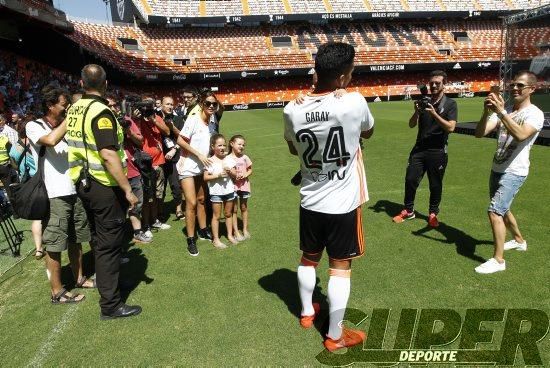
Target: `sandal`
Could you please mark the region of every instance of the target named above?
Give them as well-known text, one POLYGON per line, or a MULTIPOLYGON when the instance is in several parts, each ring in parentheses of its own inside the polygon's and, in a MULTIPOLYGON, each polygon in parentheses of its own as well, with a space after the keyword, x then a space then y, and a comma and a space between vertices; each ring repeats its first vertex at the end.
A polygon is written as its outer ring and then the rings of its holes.
POLYGON ((43 258, 46 254, 44 250, 38 250, 36 251, 34 256, 36 260, 39 260, 43 258))
POLYGON ((94 279, 90 279, 91 282, 92 280, 92 286, 86 286, 84 285, 89 279, 84 276, 83 276, 79 278, 75 285, 76 288, 81 288, 90 289, 97 288, 96 280, 94 279))
POLYGON ((78 303, 84 300, 86 296, 79 294, 75 294, 70 296, 66 294, 69 292, 64 288, 63 288, 55 295, 51 297, 51 303, 54 304, 63 304, 78 303))

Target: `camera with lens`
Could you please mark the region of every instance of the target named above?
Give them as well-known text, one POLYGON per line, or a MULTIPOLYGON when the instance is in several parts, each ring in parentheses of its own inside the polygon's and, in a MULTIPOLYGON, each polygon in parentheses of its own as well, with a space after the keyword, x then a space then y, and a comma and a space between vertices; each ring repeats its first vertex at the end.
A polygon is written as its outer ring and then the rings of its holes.
POLYGON ((431 98, 429 95, 428 88, 426 85, 422 84, 417 86, 420 91, 421 95, 420 99, 418 100, 418 104, 419 110, 423 111, 426 110, 431 102, 431 98))
POLYGON ((143 99, 139 96, 133 95, 127 95, 123 100, 121 106, 121 112, 123 115, 131 117, 134 110, 138 109, 142 116, 148 117, 155 114, 154 105, 154 99, 143 99))

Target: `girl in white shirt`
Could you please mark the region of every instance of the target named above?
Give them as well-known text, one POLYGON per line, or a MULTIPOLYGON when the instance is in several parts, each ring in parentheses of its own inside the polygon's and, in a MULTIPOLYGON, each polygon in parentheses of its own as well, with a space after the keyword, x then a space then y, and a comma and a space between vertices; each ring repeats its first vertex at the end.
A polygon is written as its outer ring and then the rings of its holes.
POLYGON ((211 152, 213 152, 211 159, 211 164, 205 166, 204 179, 208 184, 213 213, 212 218, 211 225, 213 236, 212 244, 219 249, 223 249, 228 247, 219 239, 219 221, 223 204, 227 234, 227 238, 231 244, 238 244, 233 235, 233 226, 232 222, 233 208, 233 203, 235 196, 234 184, 232 179, 236 174, 236 163, 231 156, 227 156, 227 148, 224 136, 220 134, 214 134, 211 139, 211 152))

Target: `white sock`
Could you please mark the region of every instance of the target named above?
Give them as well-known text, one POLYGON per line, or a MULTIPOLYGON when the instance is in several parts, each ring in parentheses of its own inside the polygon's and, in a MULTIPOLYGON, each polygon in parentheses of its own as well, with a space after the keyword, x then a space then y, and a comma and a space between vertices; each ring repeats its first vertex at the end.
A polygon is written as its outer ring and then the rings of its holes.
POLYGON ((330 276, 327 290, 329 306, 329 330, 327 334, 328 337, 334 340, 340 339, 342 332, 341 324, 345 314, 347 304, 350 293, 350 276, 351 270, 338 270, 330 269, 330 276))
POLYGON ((315 267, 311 266, 307 266, 300 264, 297 270, 299 292, 302 305, 301 316, 310 316, 315 313, 313 308, 312 301, 312 297, 314 290, 316 282, 316 272, 315 267))

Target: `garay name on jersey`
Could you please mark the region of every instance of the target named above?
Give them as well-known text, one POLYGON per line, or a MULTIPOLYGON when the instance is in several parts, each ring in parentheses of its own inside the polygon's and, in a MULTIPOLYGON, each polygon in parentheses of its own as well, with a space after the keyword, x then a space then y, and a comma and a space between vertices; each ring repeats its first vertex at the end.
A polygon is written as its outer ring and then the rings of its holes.
POLYGON ((309 112, 305 114, 307 123, 308 122, 329 121, 329 112, 321 112, 315 111, 313 112, 309 112))

